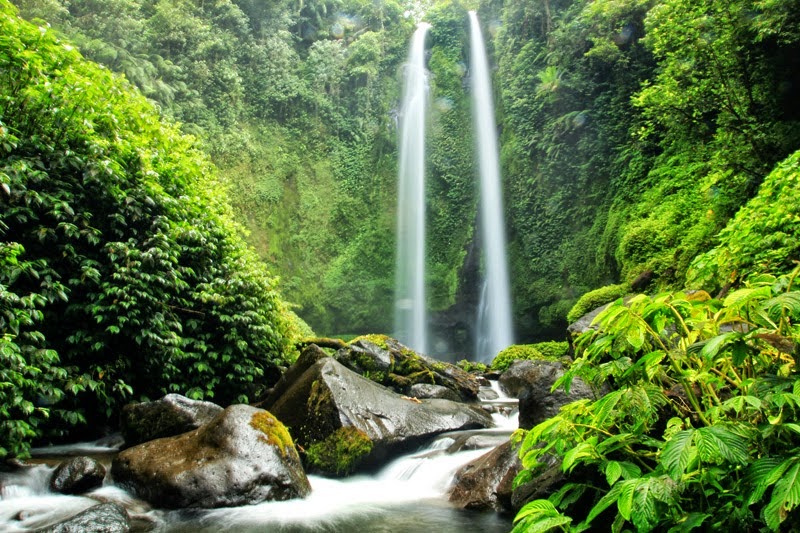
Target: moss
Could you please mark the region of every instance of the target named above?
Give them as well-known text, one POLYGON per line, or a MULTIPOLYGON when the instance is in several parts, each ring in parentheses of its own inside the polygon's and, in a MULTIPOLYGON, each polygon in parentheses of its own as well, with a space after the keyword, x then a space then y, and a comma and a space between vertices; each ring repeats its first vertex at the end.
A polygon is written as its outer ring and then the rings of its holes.
POLYGON ((379 334, 367 334, 355 338, 347 344, 352 344, 360 340, 364 340, 372 343, 376 345, 385 350, 389 350, 388 341, 389 337, 385 335, 379 334))
POLYGON ((549 359, 559 359, 568 355, 569 349, 569 343, 565 341, 557 342, 559 341, 549 341, 533 344, 532 346, 541 353, 544 358, 549 359))
POLYGON ((616 285, 610 285, 588 292, 581 296, 569 312, 567 316, 568 322, 573 323, 587 313, 600 306, 614 301, 619 298, 624 296, 630 292, 630 287, 626 284, 620 284, 616 285))
POLYGON ((491 369, 497 371, 505 371, 514 361, 519 360, 548 359, 540 351, 535 348, 535 345, 512 345, 499 353, 492 362, 491 369))
POLYGON ((270 413, 266 411, 262 411, 253 415, 250 422, 250 426, 263 434, 260 438, 265 442, 276 447, 284 457, 294 449, 294 443, 286 427, 276 418, 270 413))
POLYGON ((412 352, 407 353, 405 350, 402 352, 403 358, 396 358, 392 369, 394 373, 407 376, 421 371, 426 370, 426 366, 421 358, 416 353, 412 352))
POLYGON ((346 426, 338 429, 327 438, 308 447, 306 457, 309 465, 324 472, 340 476, 352 473, 367 455, 372 451, 373 443, 366 433, 352 426, 346 426))
POLYGON ((489 366, 483 363, 479 362, 470 361, 463 359, 456 363, 457 367, 469 373, 484 373, 489 370, 489 366))

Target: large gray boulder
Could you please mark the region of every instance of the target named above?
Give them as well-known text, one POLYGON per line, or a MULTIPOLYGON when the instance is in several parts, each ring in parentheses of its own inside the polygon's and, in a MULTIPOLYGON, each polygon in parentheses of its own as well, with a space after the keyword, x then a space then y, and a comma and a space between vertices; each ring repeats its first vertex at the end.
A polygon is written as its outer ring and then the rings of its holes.
POLYGON ((129 404, 123 407, 121 414, 121 430, 126 446, 131 446, 159 438, 177 435, 197 428, 210 421, 223 410, 220 406, 210 402, 192 400, 178 394, 169 394, 156 401, 129 404))
POLYGON ((561 407, 571 402, 583 399, 596 399, 595 393, 590 386, 578 377, 572 380, 569 395, 561 387, 551 392, 551 388, 564 373, 564 366, 560 361, 538 360, 521 360, 513 363, 501 376, 499 381, 501 389, 510 396, 519 398, 519 426, 523 429, 528 429, 558 414, 561 407))
POLYGON ((442 399, 418 399, 400 395, 361 376, 330 357, 319 360, 310 367, 268 408, 289 427, 296 440, 310 452, 325 449, 332 451, 343 448, 330 440, 345 437, 351 442, 354 456, 347 459, 352 463, 332 470, 323 459, 312 465, 324 473, 339 474, 364 466, 375 466, 391 456, 415 447, 431 437, 444 432, 464 429, 490 427, 493 422, 489 414, 477 407, 442 399), (341 428, 352 428, 348 432, 341 428))
POLYGON ((485 511, 490 510, 508 513, 517 510, 512 508, 513 480, 521 469, 521 463, 513 446, 507 441, 480 457, 463 466, 455 475, 452 487, 449 494, 449 500, 460 508, 485 511))
POLYGON ((67 494, 79 494, 84 493, 101 486, 106 474, 106 468, 96 460, 89 457, 79 456, 67 460, 58 465, 51 476, 50 483, 51 491, 67 494))
POLYGON ((38 533, 127 533, 131 530, 128 514, 123 507, 115 503, 102 503, 91 507, 72 517, 57 524, 36 531, 38 533))
POLYGON ((291 438, 284 425, 267 411, 246 405, 234 405, 227 408, 206 425, 182 435, 149 441, 121 452, 112 464, 112 474, 117 484, 129 489, 139 497, 159 507, 174 508, 214 508, 304 497, 310 492, 310 486, 291 438))
POLYGON ((335 358, 346 367, 380 384, 391 388, 397 392, 412 396, 411 387, 417 384, 427 384, 440 386, 451 390, 459 398, 464 401, 477 401, 480 387, 477 377, 450 363, 437 360, 416 352, 391 337, 380 335, 369 335, 355 340, 337 352, 335 358))

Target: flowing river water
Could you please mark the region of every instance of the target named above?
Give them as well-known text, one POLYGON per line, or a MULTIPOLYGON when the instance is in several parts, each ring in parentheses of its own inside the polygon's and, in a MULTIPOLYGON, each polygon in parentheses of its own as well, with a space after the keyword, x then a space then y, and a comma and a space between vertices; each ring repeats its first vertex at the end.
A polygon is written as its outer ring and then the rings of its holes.
MULTIPOLYGON (((0 473, 0 532, 32 531, 65 519, 101 501, 114 501, 124 506, 132 517, 134 530, 148 531, 198 533, 225 531, 246 532, 369 532, 422 533, 507 532, 511 527, 511 519, 491 512, 473 512, 456 509, 448 502, 447 495, 454 476, 459 468, 504 441, 517 426, 516 400, 504 397, 501 392, 498 398, 484 400, 483 404, 494 409, 495 427, 490 429, 447 433, 439 436, 424 448, 395 460, 376 473, 339 479, 309 476, 313 492, 305 499, 210 510, 187 510, 171 511, 152 508, 117 486, 107 477, 102 487, 84 496, 67 496, 49 491, 49 478, 56 464, 66 456, 89 455, 109 465, 117 449, 96 443, 35 449, 31 467, 12 473, 0 473)), ((490 399, 500 392, 495 381, 491 389, 483 390, 490 399)))

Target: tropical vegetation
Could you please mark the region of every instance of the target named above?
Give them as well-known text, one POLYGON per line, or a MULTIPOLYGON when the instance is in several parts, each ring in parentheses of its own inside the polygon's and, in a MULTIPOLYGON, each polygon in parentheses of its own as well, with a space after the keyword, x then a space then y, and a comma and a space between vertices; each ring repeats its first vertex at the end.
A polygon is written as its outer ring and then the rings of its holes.
MULTIPOLYGON (((173 392, 224 403, 256 401, 295 357, 295 342, 313 329, 324 335, 388 332, 392 313, 397 116, 402 63, 417 19, 432 23, 427 45, 432 101, 428 140, 428 298, 443 356, 468 356, 473 333, 462 317, 474 316, 481 266, 470 120, 467 9, 478 10, 492 57, 518 345, 494 360, 494 371, 526 357, 564 357, 563 341, 565 325, 598 306, 610 304, 573 344, 574 359, 558 386, 568 388, 576 376, 607 394, 566 406, 560 415, 516 436, 524 467, 517 483, 533 480, 544 462, 558 459, 567 481, 547 498, 529 503, 517 517, 517 531, 581 530, 607 523, 619 530, 786 529, 796 519, 800 495, 797 354, 800 175, 800 2, 796 0, 302 0, 17 0, 0 4, 0 457, 23 456, 36 443, 111 424, 121 404, 173 392)), ((359 459, 364 444, 351 436, 310 452, 326 468, 345 473, 352 466, 329 459, 343 450, 359 459)))

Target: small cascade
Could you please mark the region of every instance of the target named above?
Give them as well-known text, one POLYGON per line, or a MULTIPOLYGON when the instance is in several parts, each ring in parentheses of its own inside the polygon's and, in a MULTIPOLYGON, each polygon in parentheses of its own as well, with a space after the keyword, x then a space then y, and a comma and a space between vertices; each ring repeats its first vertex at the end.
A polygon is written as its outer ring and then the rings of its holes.
POLYGON ((395 337, 408 346, 421 353, 428 353, 425 275, 425 134, 429 96, 428 75, 425 65, 425 39, 430 25, 421 22, 413 36, 408 61, 405 68, 405 83, 402 103, 399 115, 399 159, 397 244, 395 298, 395 337))
MULTIPOLYGON (((0 531, 31 531, 70 517, 100 501, 114 501, 124 506, 132 517, 151 525, 161 532, 210 533, 222 530, 244 532, 272 531, 293 533, 319 531, 401 531, 405 533, 436 531, 440 533, 505 533, 511 528, 510 519, 491 513, 470 513, 452 507, 447 500, 447 493, 457 470, 506 440, 516 427, 516 413, 512 412, 514 400, 506 397, 492 381, 492 387, 483 387, 483 407, 493 410, 496 428, 451 432, 440 435, 424 448, 396 459, 374 474, 338 479, 309 476, 313 492, 305 499, 265 503, 244 507, 186 511, 153 510, 107 479, 104 486, 84 496, 67 496, 50 492, 49 482, 54 466, 37 465, 12 473, 0 473, 0 531)), ((69 455, 77 450, 106 451, 103 445, 88 443, 59 449, 69 455)), ((55 459, 49 448, 37 450, 40 455, 55 459)))
POLYGON ((480 230, 485 272, 479 307, 476 341, 476 359, 487 363, 499 352, 513 343, 513 327, 511 309, 510 284, 507 263, 502 191, 499 166, 499 156, 494 109, 487 55, 477 16, 474 11, 470 11, 471 45, 471 73, 474 127, 480 174, 480 230))

